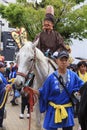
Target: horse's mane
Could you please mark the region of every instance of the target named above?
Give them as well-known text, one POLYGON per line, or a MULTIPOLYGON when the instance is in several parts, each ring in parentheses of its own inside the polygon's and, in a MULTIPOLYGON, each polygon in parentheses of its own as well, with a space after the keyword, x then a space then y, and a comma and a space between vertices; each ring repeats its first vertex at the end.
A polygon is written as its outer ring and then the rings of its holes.
POLYGON ((30 51, 32 51, 32 48, 34 51, 34 48, 36 49, 37 57, 39 60, 46 59, 46 58, 43 53, 44 52, 40 51, 41 50, 36 47, 34 47, 33 49, 33 43, 31 41, 27 41, 21 49, 24 49, 25 51, 25 48, 29 50, 30 51))
MULTIPOLYGON (((50 64, 54 66, 54 68, 57 68, 57 64, 51 59, 45 56, 41 50, 36 47, 35 46, 36 52, 36 57, 40 62, 44 62, 48 61, 50 64)), ((30 51, 32 51, 32 46, 33 48, 32 44, 33 44, 31 41, 27 41, 29 42, 26 42, 23 48, 24 48, 25 51, 25 48, 29 50, 30 51)), ((22 48, 21 47, 21 49, 22 49, 22 48)))

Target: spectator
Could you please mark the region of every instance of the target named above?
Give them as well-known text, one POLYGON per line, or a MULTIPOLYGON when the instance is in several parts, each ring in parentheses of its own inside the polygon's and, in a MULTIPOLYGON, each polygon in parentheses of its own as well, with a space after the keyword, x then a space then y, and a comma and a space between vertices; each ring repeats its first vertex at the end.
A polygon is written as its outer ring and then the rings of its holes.
MULTIPOLYGON (((10 68, 9 78, 8 82, 11 83, 12 81, 11 80, 15 78, 16 78, 16 68, 14 66, 10 66, 13 68, 10 68)), ((17 98, 18 97, 14 95, 16 94, 15 84, 12 85, 13 93, 13 99, 10 101, 12 105, 18 105, 18 103, 16 103, 17 98)))
MULTIPOLYGON (((9 91, 11 90, 11 85, 9 85, 5 77, 4 76, 5 69, 4 64, 3 62, 0 62, 0 107, 1 105, 3 101, 3 100, 6 90, 9 91)), ((3 105, 0 109, 0 130, 5 130, 5 128, 3 126, 3 121, 4 115, 5 105, 4 103, 4 107, 3 105)))
POLYGON ((27 118, 31 117, 30 116, 30 112, 29 99, 29 95, 25 92, 24 91, 22 88, 21 93, 21 113, 19 117, 20 119, 24 119, 24 114, 26 106, 27 108, 27 118))
POLYGON ((5 76, 7 80, 9 80, 9 76, 10 72, 11 71, 13 66, 14 66, 14 62, 10 62, 10 67, 7 66, 6 69, 5 76))
POLYGON ((77 72, 80 78, 85 82, 87 82, 87 63, 84 61, 80 61, 77 65, 78 72, 77 72))

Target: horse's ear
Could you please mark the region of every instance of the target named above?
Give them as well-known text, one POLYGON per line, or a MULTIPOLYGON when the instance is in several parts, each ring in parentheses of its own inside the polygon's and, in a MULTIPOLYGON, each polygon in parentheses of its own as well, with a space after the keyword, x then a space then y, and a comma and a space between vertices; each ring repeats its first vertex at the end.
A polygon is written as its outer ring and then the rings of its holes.
POLYGON ((39 37, 33 44, 33 48, 34 48, 38 45, 39 41, 39 37))

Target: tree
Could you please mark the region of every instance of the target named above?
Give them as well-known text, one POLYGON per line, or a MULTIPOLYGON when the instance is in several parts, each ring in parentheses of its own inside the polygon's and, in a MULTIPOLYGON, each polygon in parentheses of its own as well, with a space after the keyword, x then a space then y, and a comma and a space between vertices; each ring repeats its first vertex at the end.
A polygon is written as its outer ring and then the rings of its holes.
POLYGON ((87 5, 85 5, 82 7, 78 9, 73 9, 73 7, 79 3, 85 1, 83 0, 49 0, 43 0, 41 1, 43 2, 34 4, 32 3, 27 3, 27 1, 25 0, 17 0, 17 3, 15 4, 9 4, 8 6, 0 5, 0 14, 1 14, 3 18, 7 19, 11 25, 11 26, 16 27, 21 27, 21 26, 25 27, 29 35, 29 39, 32 40, 34 39, 35 35, 41 31, 42 23, 43 20, 45 16, 45 13, 46 5, 53 5, 55 10, 55 29, 59 32, 60 32, 63 37, 64 37, 66 41, 69 40, 71 39, 69 38, 78 38, 80 39, 87 38, 87 5))

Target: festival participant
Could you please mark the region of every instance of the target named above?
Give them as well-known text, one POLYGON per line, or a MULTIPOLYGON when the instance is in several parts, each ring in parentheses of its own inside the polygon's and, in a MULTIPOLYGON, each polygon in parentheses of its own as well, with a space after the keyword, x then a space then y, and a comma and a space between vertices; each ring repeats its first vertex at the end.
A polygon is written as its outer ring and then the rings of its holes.
POLYGON ((5 76, 7 80, 9 80, 9 76, 10 72, 11 71, 13 66, 14 66, 14 62, 11 61, 9 64, 10 64, 10 67, 7 66, 6 69, 5 76))
MULTIPOLYGON (((77 72, 79 77, 85 82, 87 82, 87 63, 84 61, 80 61, 77 65, 77 70, 78 68, 77 72)), ((81 130, 80 124, 78 130, 81 130)), ((78 105, 78 110, 79 108, 79 103, 78 105)))
POLYGON ((50 55, 50 53, 52 53, 56 51, 56 50, 63 49, 67 50, 65 46, 63 38, 60 34, 60 33, 54 30, 54 10, 53 6, 49 5, 48 7, 47 5, 46 11, 46 15, 43 22, 42 32, 40 33, 36 36, 35 41, 39 36, 39 43, 37 47, 46 55, 50 55))
POLYGON ((4 76, 5 69, 4 64, 3 62, 0 62, 0 130, 5 130, 5 128, 3 126, 3 120, 4 116, 5 104, 3 106, 2 104, 4 97, 6 91, 10 91, 11 89, 11 85, 9 85, 5 77, 4 76))
MULTIPOLYGON (((8 82, 11 83, 12 81, 11 80, 15 78, 16 78, 16 71, 17 71, 13 65, 11 69, 10 67, 9 79, 8 82)), ((16 103, 17 97, 15 96, 17 91, 15 88, 15 84, 12 85, 13 93, 13 97, 11 101, 10 101, 13 106, 18 105, 18 103, 16 103)))
MULTIPOLYGON (((41 113, 46 112, 45 116, 44 121, 43 127, 47 130, 57 130, 58 128, 62 128, 64 130, 73 130, 74 122, 74 112, 71 100, 65 89, 60 82, 56 77, 56 76, 61 77, 62 81, 66 87, 71 96, 71 94, 74 92, 77 92, 84 83, 78 76, 76 73, 68 69, 67 68, 67 67, 69 63, 69 56, 68 52, 64 51, 61 51, 55 55, 57 66, 58 64, 58 69, 49 76, 44 83, 41 88, 38 89, 40 90, 33 90, 34 93, 38 95, 39 99, 40 111, 41 113)), ((31 89, 32 89, 32 88, 28 88, 31 89)))
POLYGON ((24 119, 24 114, 26 106, 27 108, 27 120, 30 116, 30 108, 29 101, 29 97, 28 93, 24 92, 23 88, 21 91, 21 114, 19 116, 20 119, 24 119))
POLYGON ((80 61, 77 65, 78 72, 77 72, 80 78, 85 82, 87 82, 87 63, 84 61, 80 61))

